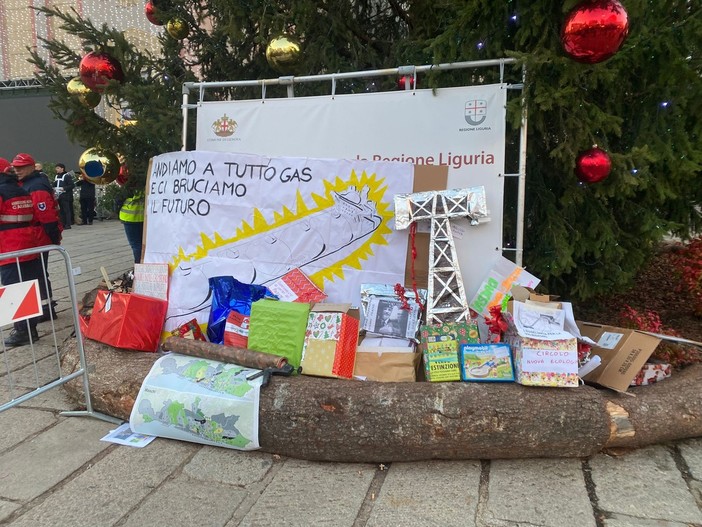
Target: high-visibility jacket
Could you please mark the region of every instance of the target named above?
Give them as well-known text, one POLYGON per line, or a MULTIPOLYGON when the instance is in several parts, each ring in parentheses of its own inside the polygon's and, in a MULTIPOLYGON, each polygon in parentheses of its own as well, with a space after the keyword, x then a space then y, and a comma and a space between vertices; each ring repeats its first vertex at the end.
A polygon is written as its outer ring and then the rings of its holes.
POLYGON ((119 215, 119 219, 124 222, 134 223, 143 222, 144 220, 144 213, 145 203, 144 194, 141 192, 137 192, 131 197, 126 199, 120 209, 119 215))
MULTIPOLYGON (((22 189, 12 177, 2 174, 0 178, 0 254, 37 247, 39 246, 39 228, 36 224, 34 214, 34 206, 31 196, 26 190, 22 189)), ((27 261, 38 258, 38 254, 19 257, 19 261, 27 261)), ((15 264, 15 258, 0 260, 0 265, 15 264)))

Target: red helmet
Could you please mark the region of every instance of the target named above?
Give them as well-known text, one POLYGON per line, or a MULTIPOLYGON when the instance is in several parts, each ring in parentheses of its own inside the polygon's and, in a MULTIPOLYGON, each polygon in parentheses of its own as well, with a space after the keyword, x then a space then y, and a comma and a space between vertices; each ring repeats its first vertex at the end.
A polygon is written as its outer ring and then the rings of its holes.
POLYGON ((0 173, 7 173, 9 170, 11 165, 7 159, 3 158, 0 157, 0 173))
POLYGON ((26 153, 18 153, 14 158, 12 162, 12 166, 18 167, 31 165, 33 166, 35 165, 35 161, 32 156, 26 153))

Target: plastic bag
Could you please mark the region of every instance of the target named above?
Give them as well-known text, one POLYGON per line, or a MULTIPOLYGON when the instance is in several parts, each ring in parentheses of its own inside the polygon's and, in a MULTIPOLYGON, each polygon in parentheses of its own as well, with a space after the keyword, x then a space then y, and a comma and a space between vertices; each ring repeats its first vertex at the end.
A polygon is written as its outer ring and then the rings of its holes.
POLYGON ((209 278, 209 284, 212 301, 207 330, 207 336, 210 342, 223 345, 224 334, 227 318, 231 311, 235 311, 243 315, 250 315, 251 305, 256 301, 267 297, 272 299, 278 298, 270 292, 267 287, 255 284, 245 284, 230 276, 219 276, 209 278))

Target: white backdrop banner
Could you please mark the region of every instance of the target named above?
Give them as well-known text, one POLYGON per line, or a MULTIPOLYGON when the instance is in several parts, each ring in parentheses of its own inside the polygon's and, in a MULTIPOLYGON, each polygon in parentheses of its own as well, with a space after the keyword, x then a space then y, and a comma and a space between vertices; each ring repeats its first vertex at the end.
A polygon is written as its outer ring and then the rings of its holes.
POLYGON ((360 285, 367 282, 393 284, 404 281, 408 237, 406 231, 394 232, 394 194, 412 192, 414 168, 411 163, 281 157, 192 151, 163 154, 154 158, 147 188, 145 263, 168 263, 171 267, 169 306, 165 330, 169 331, 194 318, 206 324, 210 308, 208 278, 215 276, 232 276, 244 283, 268 284, 297 266, 327 293, 331 302, 360 302, 360 285))
POLYGON ((459 259, 468 298, 472 298, 481 283, 501 254, 503 202, 506 84, 481 86, 331 96, 199 103, 197 117, 197 150, 239 152, 275 156, 305 156, 376 161, 402 161, 417 164, 447 165, 449 169, 448 188, 485 186, 491 221, 475 229, 469 228, 467 222, 459 222, 454 232, 459 259))

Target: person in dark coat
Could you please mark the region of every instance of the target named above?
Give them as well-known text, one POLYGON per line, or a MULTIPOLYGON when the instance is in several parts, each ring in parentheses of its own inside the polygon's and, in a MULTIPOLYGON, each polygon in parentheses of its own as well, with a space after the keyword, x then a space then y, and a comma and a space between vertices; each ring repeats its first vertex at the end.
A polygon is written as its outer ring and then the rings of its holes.
POLYGON ((83 225, 92 225, 95 216, 96 196, 96 192, 95 185, 91 182, 81 177, 75 184, 80 188, 79 197, 81 212, 81 220, 83 225))
POLYGON ((66 166, 62 163, 57 163, 55 166, 56 173, 53 185, 58 201, 60 212, 60 218, 64 229, 70 229, 72 222, 73 192, 75 186, 72 173, 66 171, 66 166))

